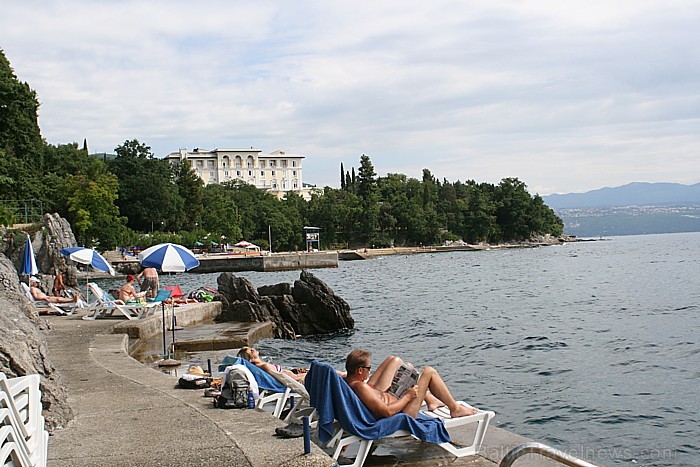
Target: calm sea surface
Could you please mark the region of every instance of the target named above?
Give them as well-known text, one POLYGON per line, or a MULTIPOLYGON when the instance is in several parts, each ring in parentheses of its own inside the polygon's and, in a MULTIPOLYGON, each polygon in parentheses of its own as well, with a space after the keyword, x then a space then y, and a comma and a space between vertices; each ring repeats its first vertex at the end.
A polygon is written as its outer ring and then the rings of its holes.
MULTIPOLYGON (((256 346, 274 361, 291 366, 307 365, 314 357, 342 368, 346 354, 358 346, 372 351, 375 365, 391 353, 419 365, 430 364, 440 371, 455 397, 497 412, 495 425, 533 438, 593 462, 624 465, 700 465, 700 233, 624 237, 541 248, 429 254, 377 258, 369 261, 341 262, 338 268, 311 271, 349 302, 357 326, 353 331, 336 335, 288 341, 267 339, 256 346)), ((178 284, 188 291, 200 285, 216 286, 217 274, 165 276, 163 284, 178 284)), ((272 273, 239 273, 257 286, 298 279, 299 271, 272 273)))

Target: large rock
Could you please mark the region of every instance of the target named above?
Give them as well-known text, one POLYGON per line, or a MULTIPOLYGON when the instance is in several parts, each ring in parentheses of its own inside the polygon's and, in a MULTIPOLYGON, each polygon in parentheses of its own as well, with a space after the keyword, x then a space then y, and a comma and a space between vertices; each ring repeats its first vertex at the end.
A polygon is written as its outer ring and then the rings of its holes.
POLYGON ((296 302, 307 306, 303 315, 306 325, 313 327, 316 331, 311 334, 329 333, 341 329, 354 328, 354 320, 349 311, 349 306, 346 301, 334 293, 328 285, 307 271, 302 271, 299 280, 295 281, 292 294, 296 302))
MULTIPOLYGON (((29 229, 30 236, 40 277, 45 277, 41 284, 46 285, 55 271, 61 271, 66 273, 66 286, 77 286, 77 270, 75 266, 68 263, 66 259, 59 251, 64 248, 77 246, 77 242, 68 221, 56 213, 52 214, 46 213, 43 218, 41 224, 33 224, 29 229)), ((11 233, 4 237, 3 252, 12 262, 17 270, 23 259, 26 234, 11 233)))
POLYGON ((298 335, 309 335, 329 333, 354 327, 354 320, 350 314, 348 303, 335 294, 329 286, 307 271, 302 271, 300 278, 293 285, 286 283, 260 287, 257 292, 251 282, 246 279, 227 272, 220 275, 217 280, 223 304, 222 321, 272 321, 275 325, 274 336, 278 338, 294 339, 298 335))
POLYGON ((41 385, 43 413, 46 419, 46 426, 50 431, 63 426, 73 417, 60 377, 49 359, 46 343, 40 331, 47 328, 46 321, 39 317, 19 289, 17 271, 10 260, 5 255, 0 255, 0 315, 0 370, 9 377, 24 376, 30 374, 39 374, 41 378, 41 385))

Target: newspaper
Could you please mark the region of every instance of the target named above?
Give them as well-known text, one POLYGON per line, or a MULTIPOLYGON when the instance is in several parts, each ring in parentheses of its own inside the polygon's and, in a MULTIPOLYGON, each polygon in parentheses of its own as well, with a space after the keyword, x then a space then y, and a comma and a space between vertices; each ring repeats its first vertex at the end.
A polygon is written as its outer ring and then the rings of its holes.
POLYGON ((415 368, 406 363, 402 363, 400 367, 397 370, 388 392, 400 398, 404 394, 406 390, 416 385, 419 375, 415 368))

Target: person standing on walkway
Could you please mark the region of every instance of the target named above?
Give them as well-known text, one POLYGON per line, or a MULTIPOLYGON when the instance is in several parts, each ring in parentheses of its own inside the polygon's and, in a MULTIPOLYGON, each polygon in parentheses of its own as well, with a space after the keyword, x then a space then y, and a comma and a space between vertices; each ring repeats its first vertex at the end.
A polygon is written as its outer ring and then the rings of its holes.
POLYGON ((159 281, 158 274, 156 269, 151 267, 147 267, 140 272, 137 276, 140 286, 140 292, 146 291, 149 298, 155 298, 159 289, 159 281))

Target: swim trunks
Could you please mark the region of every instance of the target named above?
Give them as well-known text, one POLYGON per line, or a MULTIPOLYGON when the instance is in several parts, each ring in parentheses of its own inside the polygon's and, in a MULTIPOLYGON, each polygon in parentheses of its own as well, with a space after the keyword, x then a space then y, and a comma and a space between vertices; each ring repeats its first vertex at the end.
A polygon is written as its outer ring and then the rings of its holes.
POLYGON ((158 287, 156 278, 150 277, 144 277, 143 281, 140 287, 141 291, 152 291, 157 294, 157 289, 158 287))

